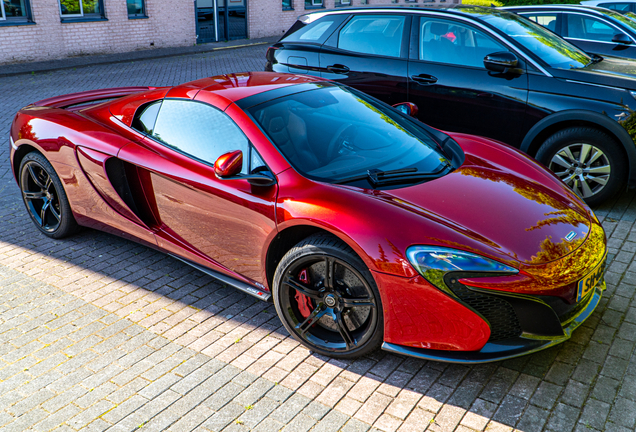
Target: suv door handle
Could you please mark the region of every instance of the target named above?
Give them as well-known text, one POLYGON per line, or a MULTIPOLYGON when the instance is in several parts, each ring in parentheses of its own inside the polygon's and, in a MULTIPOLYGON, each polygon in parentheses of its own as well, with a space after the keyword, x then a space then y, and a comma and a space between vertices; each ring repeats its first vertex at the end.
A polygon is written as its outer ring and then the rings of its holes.
POLYGON ((415 75, 411 77, 412 79, 413 80, 421 84, 433 84, 437 82, 438 78, 434 76, 425 74, 421 74, 419 75, 415 75))
POLYGON ((339 74, 343 74, 348 72, 351 70, 347 66, 339 64, 335 64, 326 67, 327 70, 333 73, 339 74))

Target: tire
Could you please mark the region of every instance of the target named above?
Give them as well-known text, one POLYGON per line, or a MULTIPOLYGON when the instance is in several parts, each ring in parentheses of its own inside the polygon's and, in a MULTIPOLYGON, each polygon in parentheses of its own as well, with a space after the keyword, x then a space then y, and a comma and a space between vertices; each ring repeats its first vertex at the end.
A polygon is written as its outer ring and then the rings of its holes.
POLYGON ((345 359, 359 357, 378 349, 383 339, 383 314, 379 292, 370 271, 352 249, 332 235, 318 234, 301 241, 284 255, 275 271, 273 287, 273 298, 277 313, 289 333, 301 343, 314 352, 332 357, 345 359), (331 269, 331 277, 326 277, 327 269, 331 269))
POLYGON ((590 206, 597 206, 615 195, 624 185, 627 172, 627 162, 619 143, 607 134, 597 129, 586 127, 572 127, 560 131, 549 137, 542 145, 536 155, 536 159, 550 169, 590 206))
POLYGON ((22 197, 29 215, 38 229, 48 237, 58 239, 68 236, 76 232, 78 227, 71 210, 68 200, 61 182, 52 166, 46 158, 37 152, 30 152, 22 159, 19 171, 19 181, 22 197))

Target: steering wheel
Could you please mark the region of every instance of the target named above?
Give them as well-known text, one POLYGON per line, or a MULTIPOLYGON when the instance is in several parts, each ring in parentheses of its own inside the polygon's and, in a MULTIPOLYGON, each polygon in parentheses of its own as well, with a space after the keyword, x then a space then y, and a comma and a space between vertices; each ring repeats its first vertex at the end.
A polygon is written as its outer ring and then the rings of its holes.
POLYGON ((345 123, 338 128, 328 145, 326 154, 328 160, 333 160, 336 155, 340 150, 347 139, 355 136, 355 132, 357 128, 351 123, 345 123), (348 133, 349 129, 351 129, 351 133, 348 133))

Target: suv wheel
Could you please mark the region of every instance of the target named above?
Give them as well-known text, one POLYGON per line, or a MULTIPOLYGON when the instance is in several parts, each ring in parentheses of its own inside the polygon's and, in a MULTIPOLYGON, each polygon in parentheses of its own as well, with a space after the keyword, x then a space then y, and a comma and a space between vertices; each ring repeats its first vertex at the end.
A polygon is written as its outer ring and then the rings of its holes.
POLYGON ((559 131, 547 139, 537 152, 536 159, 549 168, 589 205, 594 206, 598 205, 615 195, 623 184, 627 170, 627 164, 618 143, 607 134, 597 129, 584 127, 574 127, 559 131))

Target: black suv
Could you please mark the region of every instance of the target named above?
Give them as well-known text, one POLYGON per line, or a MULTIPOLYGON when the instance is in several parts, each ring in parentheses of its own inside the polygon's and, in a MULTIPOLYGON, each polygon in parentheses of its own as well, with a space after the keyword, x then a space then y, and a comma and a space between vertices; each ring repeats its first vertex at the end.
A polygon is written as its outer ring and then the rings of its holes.
POLYGON ((419 106, 418 119, 443 130, 484 135, 510 144, 535 157, 551 169, 591 205, 599 204, 624 187, 636 187, 636 146, 629 132, 636 128, 636 61, 587 54, 539 25, 512 13, 491 8, 461 6, 442 8, 392 7, 347 8, 311 13, 300 17, 280 41, 268 49, 266 70, 319 76, 344 83, 368 93, 390 104, 408 101, 419 106))

